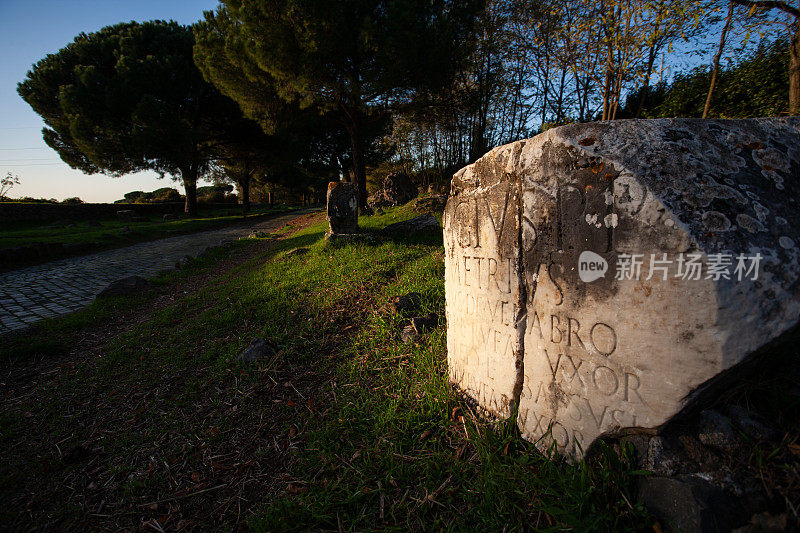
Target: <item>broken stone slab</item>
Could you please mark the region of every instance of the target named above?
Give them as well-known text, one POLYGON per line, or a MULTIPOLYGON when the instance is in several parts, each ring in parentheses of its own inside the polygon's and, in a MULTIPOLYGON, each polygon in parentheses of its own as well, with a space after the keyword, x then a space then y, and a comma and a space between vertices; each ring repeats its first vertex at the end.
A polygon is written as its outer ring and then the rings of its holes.
POLYGON ((103 298, 113 296, 125 296, 139 293, 149 289, 151 284, 148 280, 139 276, 130 276, 115 281, 110 284, 99 293, 97 294, 96 298, 103 298))
POLYGON ((447 196, 446 194, 431 194, 419 197, 414 200, 411 207, 416 211, 421 212, 437 213, 441 214, 446 206, 447 196))
POLYGON ((380 232, 386 235, 409 237, 415 234, 429 232, 433 232, 438 234, 442 231, 438 221, 430 212, 405 221, 403 221, 391 224, 383 228, 380 232))
POLYGON ((327 192, 327 216, 330 227, 330 233, 335 234, 355 234, 358 230, 358 201, 357 184, 349 182, 329 182, 327 192))
POLYGON ((369 206, 374 209, 382 207, 386 207, 402 205, 407 203, 418 195, 418 188, 407 174, 401 172, 388 174, 384 180, 382 188, 370 197, 367 201, 369 206))
POLYGON ((493 416, 508 417, 518 405, 517 422, 525 439, 545 445, 555 441, 561 453, 578 457, 600 436, 631 427, 657 429, 690 405, 720 375, 796 327, 800 311, 800 118, 741 120, 663 119, 568 125, 493 150, 455 175, 444 216, 448 364, 451 379, 493 416))

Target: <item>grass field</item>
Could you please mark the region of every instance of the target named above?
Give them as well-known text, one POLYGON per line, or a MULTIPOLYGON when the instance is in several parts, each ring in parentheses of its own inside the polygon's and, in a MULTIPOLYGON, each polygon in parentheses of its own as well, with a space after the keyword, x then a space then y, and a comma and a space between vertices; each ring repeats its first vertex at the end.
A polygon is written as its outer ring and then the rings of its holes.
POLYGON ((78 254, 84 254, 98 251, 171 236, 219 228, 231 224, 240 223, 245 220, 286 211, 286 207, 256 207, 246 218, 242 216, 241 208, 219 209, 200 212, 196 217, 184 217, 174 220, 164 220, 159 216, 149 217, 149 221, 129 222, 116 218, 95 220, 96 225, 91 225, 86 221, 73 221, 66 225, 58 224, 54 227, 52 222, 16 222, 4 223, 0 235, 0 254, 5 250, 42 244, 36 254, 7 254, 0 258, 0 269, 24 266, 78 254), (55 244, 63 247, 46 247, 55 244))
MULTIPOLYGON (((569 464, 539 452, 505 424, 480 419, 447 382, 445 351, 443 256, 440 237, 423 242, 378 241, 374 244, 326 245, 322 238, 325 226, 321 221, 276 241, 250 239, 227 246, 158 281, 153 290, 134 299, 108 299, 70 317, 46 322, 23 336, 4 339, 0 349, 5 374, 0 439, 5 458, 0 468, 1 522, 12 528, 41 527, 76 529, 159 528, 175 530, 205 528, 273 530, 528 530, 533 529, 632 530, 652 527, 654 521, 635 499, 634 485, 641 473, 633 470, 629 449, 604 451, 589 463, 569 464), (407 319, 386 308, 387 298, 412 291, 422 293, 424 310, 438 313, 441 324, 417 344, 403 344, 398 332, 407 319), (256 363, 243 363, 236 356, 254 338, 265 338, 273 347, 267 358, 256 363), (287 255, 288 249, 309 247, 306 255, 287 255), (228 270, 221 265, 233 257, 239 257, 228 270)), ((415 214, 397 208, 380 217, 361 218, 362 226, 371 230, 415 214)))

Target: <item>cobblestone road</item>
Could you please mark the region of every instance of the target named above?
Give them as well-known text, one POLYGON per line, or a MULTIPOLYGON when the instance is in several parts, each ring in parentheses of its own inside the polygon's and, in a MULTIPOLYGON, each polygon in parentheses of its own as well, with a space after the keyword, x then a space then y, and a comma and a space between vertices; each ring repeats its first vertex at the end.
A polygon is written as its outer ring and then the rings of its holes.
POLYGON ((176 262, 188 255, 195 256, 206 249, 248 235, 254 231, 275 231, 305 212, 297 212, 248 224, 186 235, 172 237, 79 257, 66 259, 0 274, 0 336, 10 331, 22 329, 44 318, 66 314, 88 306, 99 292, 112 282, 125 277, 135 275, 147 278, 155 276, 158 272, 174 266, 176 262))

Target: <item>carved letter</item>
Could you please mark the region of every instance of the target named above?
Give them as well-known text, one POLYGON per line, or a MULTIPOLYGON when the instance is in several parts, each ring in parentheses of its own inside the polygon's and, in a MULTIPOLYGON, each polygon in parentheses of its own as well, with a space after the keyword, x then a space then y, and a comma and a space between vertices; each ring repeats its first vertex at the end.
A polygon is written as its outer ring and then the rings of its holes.
POLYGON ((585 346, 578 334, 580 328, 580 324, 577 319, 571 318, 568 317, 568 328, 567 345, 570 346, 572 345, 571 341, 573 336, 574 336, 578 344, 581 348, 585 350, 585 346), (572 327, 574 323, 574 328, 572 327))
POLYGON ((602 355, 608 357, 615 351, 617 344, 617 337, 613 328, 606 324, 599 322, 590 329, 590 339, 595 350, 602 355))
POLYGON ((592 376, 593 382, 596 389, 603 394, 607 396, 611 396, 618 391, 619 381, 614 371, 610 368, 603 366, 599 366, 594 369, 592 376), (598 383, 598 377, 600 377, 600 383, 598 383), (606 379, 602 379, 604 375, 606 379))
POLYGON ((550 338, 551 342, 555 344, 559 344, 563 340, 565 332, 561 330, 557 327, 557 324, 560 324, 560 319, 555 315, 551 315, 551 334, 550 338), (557 341, 554 336, 556 331, 560 332, 557 341))

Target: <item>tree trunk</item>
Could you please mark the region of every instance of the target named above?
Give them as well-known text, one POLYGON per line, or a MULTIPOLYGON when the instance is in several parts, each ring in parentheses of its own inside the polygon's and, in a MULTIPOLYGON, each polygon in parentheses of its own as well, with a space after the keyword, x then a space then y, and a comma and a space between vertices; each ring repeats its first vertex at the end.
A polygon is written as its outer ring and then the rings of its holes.
MULTIPOLYGON (((348 128, 351 138, 351 145, 353 160, 353 175, 355 183, 357 184, 359 213, 366 207, 367 192, 366 191, 366 172, 363 148, 363 137, 361 129, 362 127, 359 119, 356 116, 348 128)), ((354 111, 355 116, 359 111, 354 111)))
POLYGON ((800 114, 800 17, 796 17, 794 24, 794 34, 790 43, 790 57, 789 80, 790 84, 789 101, 789 111, 791 115, 796 115, 800 114))
POLYGON ((657 48, 654 43, 650 48, 648 58, 646 75, 639 100, 636 113, 634 118, 639 119, 641 116, 646 98, 649 91, 650 78, 654 67, 654 62, 657 55, 657 48))
POLYGON ((182 178, 185 191, 185 207, 184 212, 191 216, 197 216, 197 170, 191 166, 181 170, 182 178))
POLYGON ((243 215, 247 215, 250 210, 250 188, 251 176, 247 176, 242 178, 239 182, 239 184, 242 196, 242 203, 243 215))
POLYGON ((725 25, 722 32, 718 49, 713 61, 713 65, 712 76, 707 97, 703 111, 702 118, 707 118, 710 108, 713 93, 719 68, 719 65, 726 41, 727 34, 731 26, 734 9, 734 5, 731 1, 728 8, 728 12, 725 25))

